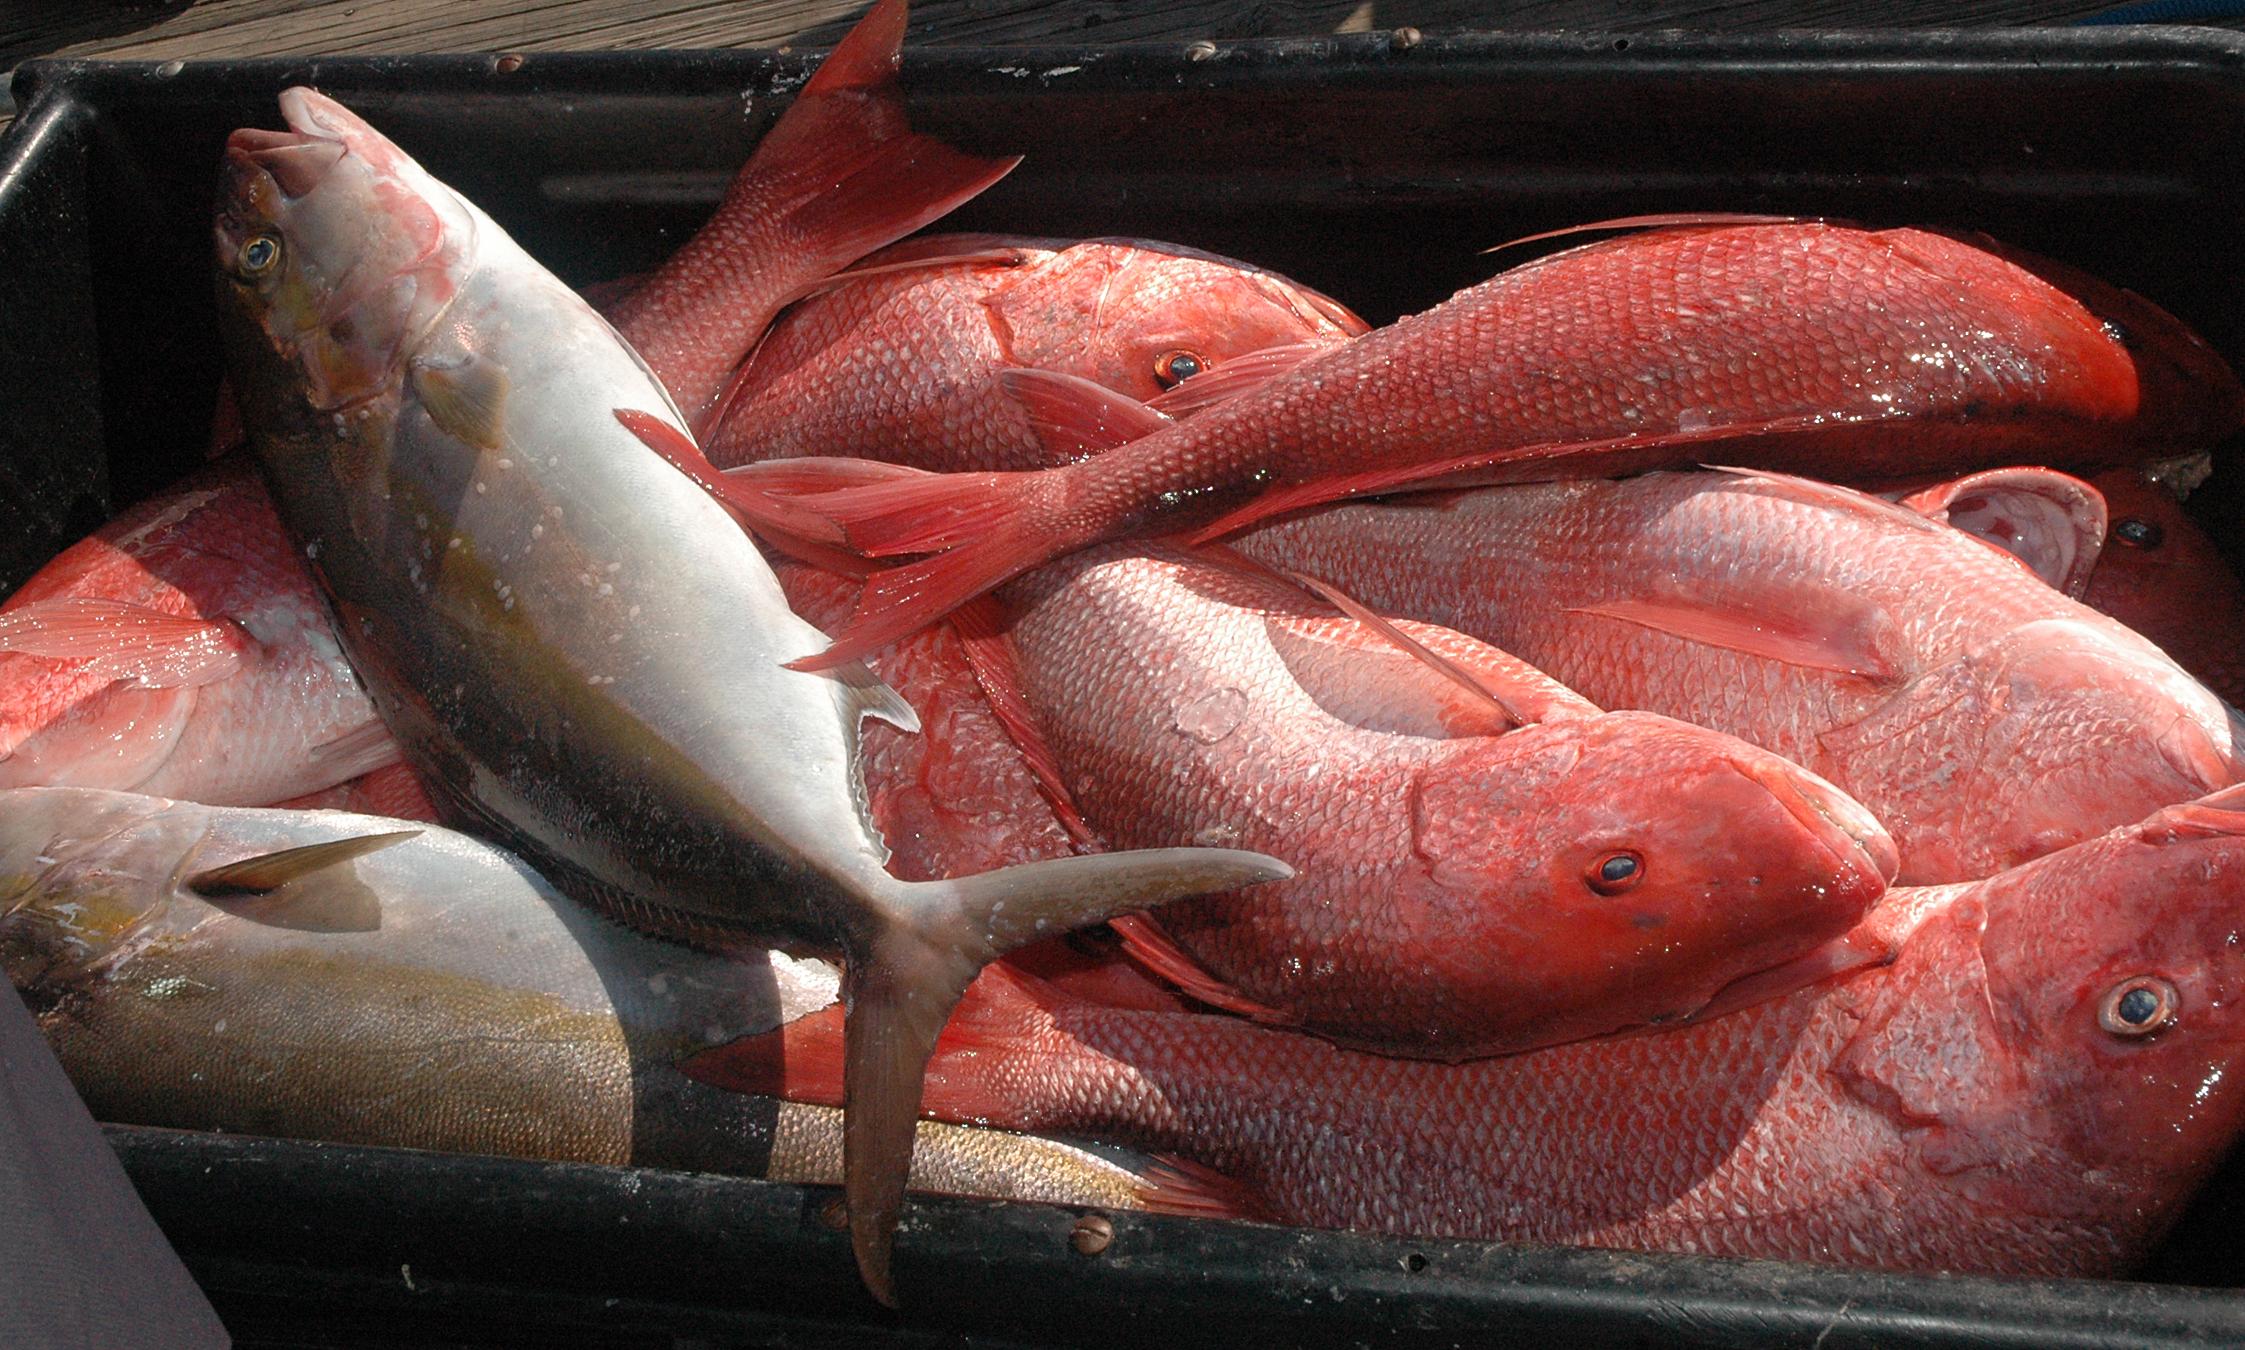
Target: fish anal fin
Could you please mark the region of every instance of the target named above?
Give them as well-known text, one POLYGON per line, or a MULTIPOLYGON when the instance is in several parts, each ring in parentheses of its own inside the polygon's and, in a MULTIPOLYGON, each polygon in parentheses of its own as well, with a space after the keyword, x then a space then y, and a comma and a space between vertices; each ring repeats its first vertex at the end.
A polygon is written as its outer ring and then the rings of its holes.
POLYGON ((0 613, 0 650, 77 663, 103 678, 133 681, 150 689, 202 686, 227 678, 239 671, 249 638, 228 621, 174 614, 139 605, 96 597, 62 596, 18 606, 0 613))
POLYGON ((198 871, 184 880, 183 887, 215 906, 262 925, 293 930, 336 933, 377 931, 381 924, 380 898, 358 878, 350 864, 358 858, 420 836, 421 830, 410 830, 362 836, 284 850, 198 871))
POLYGON ((1264 1222, 1275 1221, 1275 1211, 1254 1187, 1206 1166, 1174 1154, 1155 1155, 1137 1177, 1139 1203, 1147 1212, 1188 1217, 1241 1220, 1264 1222))
POLYGON ((1205 970, 1148 914, 1119 915, 1108 922, 1121 939, 1124 951, 1142 967, 1175 985, 1181 992, 1200 1003, 1268 1025, 1281 1026, 1299 1025, 1299 1018, 1246 997, 1205 970))
POLYGON ((1807 581, 1787 580, 1731 584, 1703 595, 1663 591, 1639 597, 1619 598, 1570 610, 1666 633, 1690 641, 1800 667, 1854 676, 1882 686, 1897 686, 1907 678, 1895 619, 1883 607, 1842 590, 1807 581))
POLYGON ((846 687, 858 716, 882 721, 909 734, 918 734, 922 728, 917 713, 903 697, 862 662, 850 662, 830 668, 827 674, 846 687))
POLYGON ((1049 463, 1064 464, 1102 453, 1173 426, 1172 419, 1138 401, 1082 377, 1046 370, 1029 368, 1001 370, 996 380, 1002 391, 1022 407, 1049 463))
POLYGON ((473 354, 464 363, 454 366, 439 366, 416 361, 409 366, 409 379, 425 413, 436 426, 462 443, 482 450, 495 450, 505 442, 507 400, 511 383, 504 368, 498 362, 473 354))

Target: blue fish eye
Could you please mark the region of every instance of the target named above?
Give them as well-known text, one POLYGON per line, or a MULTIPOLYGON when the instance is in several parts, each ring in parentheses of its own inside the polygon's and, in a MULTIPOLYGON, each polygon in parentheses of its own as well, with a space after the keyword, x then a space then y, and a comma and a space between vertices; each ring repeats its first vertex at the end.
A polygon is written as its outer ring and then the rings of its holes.
POLYGON ((2113 525, 2111 533, 2115 540, 2131 547, 2145 549, 2155 549, 2163 542, 2164 530, 2155 522, 2132 517, 2122 519, 2113 525))
POLYGON ((252 274, 260 273, 270 269, 278 259, 280 251, 279 242, 274 236, 261 234, 253 237, 244 244, 240 254, 240 266, 244 272, 252 274))
POLYGON ((1189 351, 1177 350, 1163 353, 1155 360, 1154 371, 1157 380, 1165 389, 1174 387, 1185 380, 1203 372, 1206 364, 1198 355, 1189 351))
POLYGON ((2180 1005, 2180 992, 2166 980, 2151 976, 2138 976, 2123 981, 2109 989, 2099 1002, 2098 1017, 2100 1026, 2109 1034, 2129 1038, 2147 1036, 2172 1024, 2176 1019, 2180 1005))
POLYGON ((1622 850, 1604 856, 1587 870, 1585 879, 1591 889, 1601 894, 1611 895, 1630 888, 1642 878, 1644 871, 1643 859, 1632 851, 1622 850))

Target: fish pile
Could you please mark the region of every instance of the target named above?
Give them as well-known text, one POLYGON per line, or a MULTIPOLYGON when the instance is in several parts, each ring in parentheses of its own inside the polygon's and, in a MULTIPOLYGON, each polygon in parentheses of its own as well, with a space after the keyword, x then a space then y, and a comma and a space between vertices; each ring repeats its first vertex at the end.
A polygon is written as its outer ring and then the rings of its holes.
POLYGON ((248 445, 61 555, 0 609, 0 955, 88 1099, 109 1119, 843 1181, 859 1268, 883 1300, 908 1160, 914 1185, 1325 1226, 2017 1274, 2114 1274, 2140 1258, 2245 1123, 2231 1079, 2245 1048, 2245 731, 2234 709, 2240 586, 2176 500, 2245 421, 2245 387, 2208 345, 2146 300, 1990 240, 1931 230, 1729 215, 1624 220, 1388 326, 1255 265, 1160 241, 916 233, 1011 169, 912 131, 896 83, 904 4, 882 0, 806 84, 701 232, 660 269, 577 295, 360 117, 309 88, 280 95, 286 127, 230 137, 213 240, 230 394, 248 445), (921 1117, 1091 1141, 940 1129, 921 1117))

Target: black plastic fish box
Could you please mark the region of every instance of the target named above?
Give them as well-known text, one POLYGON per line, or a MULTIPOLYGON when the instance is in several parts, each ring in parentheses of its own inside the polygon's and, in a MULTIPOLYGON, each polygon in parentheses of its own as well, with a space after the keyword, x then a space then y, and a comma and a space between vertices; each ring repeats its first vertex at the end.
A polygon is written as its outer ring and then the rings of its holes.
MULTIPOLYGON (((2210 31, 2102 29, 1848 34, 1392 37, 1380 33, 1249 45, 910 51, 904 76, 917 123, 977 152, 1027 154, 1021 168, 944 227, 1174 239, 1267 264, 1342 298, 1376 321, 1426 306, 1498 267, 1479 248, 1567 223, 1670 210, 1758 211, 1971 227, 2087 268, 2167 305, 2245 367, 2245 35, 2210 31)), ((898 1249, 901 1321, 861 1295, 843 1237, 820 1220, 830 1192, 744 1180, 116 1128, 110 1136, 156 1215, 244 1342, 287 1345, 828 1344, 1440 1344, 2062 1345, 2245 1344, 2245 1207, 2235 1166, 2216 1180, 2135 1284, 1912 1277, 1775 1263, 1409 1240, 1118 1214, 1104 1252, 1078 1253, 1070 1210, 950 1200, 914 1201, 898 1249)), ((0 162, 0 587, 202 458, 218 375, 210 301, 208 221, 220 141, 235 125, 273 125, 279 89, 312 82, 355 108, 485 208, 541 259, 579 284, 651 265, 687 236, 811 66, 805 55, 680 52, 600 55, 26 65, 0 162)), ((2234 469, 2192 498, 2235 561, 2245 552, 2234 469)))

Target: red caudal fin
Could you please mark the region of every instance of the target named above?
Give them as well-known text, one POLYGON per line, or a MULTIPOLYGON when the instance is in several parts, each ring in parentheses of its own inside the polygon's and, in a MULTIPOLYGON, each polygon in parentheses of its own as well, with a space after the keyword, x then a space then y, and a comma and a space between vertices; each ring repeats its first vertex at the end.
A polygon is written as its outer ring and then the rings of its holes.
POLYGON ((615 324, 666 384, 689 419, 698 425, 786 300, 854 260, 945 215, 1008 173, 1019 159, 971 156, 910 129, 896 82, 907 10, 904 0, 881 0, 835 49, 756 148, 711 220, 642 287, 614 307, 615 324))

